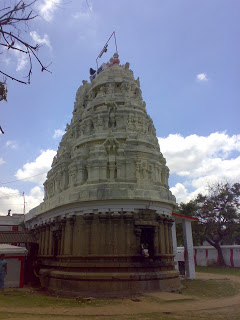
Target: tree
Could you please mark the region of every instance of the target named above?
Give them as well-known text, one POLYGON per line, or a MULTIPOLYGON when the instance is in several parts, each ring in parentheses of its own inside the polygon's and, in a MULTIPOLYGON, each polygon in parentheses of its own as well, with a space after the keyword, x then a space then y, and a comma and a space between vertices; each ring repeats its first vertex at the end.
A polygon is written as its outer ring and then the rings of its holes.
MULTIPOLYGON (((187 216, 194 217, 197 210, 197 205, 194 201, 190 201, 187 203, 183 203, 183 202, 179 204, 176 210, 176 213, 187 216)), ((201 226, 196 222, 195 222, 191 224, 193 225, 192 226, 193 244, 196 246, 202 245, 202 244, 205 239, 203 231, 201 226)), ((182 246, 184 245, 183 238, 183 231, 182 224, 176 224, 177 243, 182 246)))
POLYGON ((40 59, 38 58, 37 53, 40 47, 38 44, 34 45, 31 44, 27 36, 28 24, 31 20, 35 19, 38 15, 34 11, 33 6, 37 0, 27 0, 23 1, 23 0, 14 1, 10 0, 1 1, 0 14, 0 46, 1 50, 0 54, 4 54, 3 53, 5 49, 8 53, 12 52, 16 52, 21 53, 26 55, 28 59, 28 71, 26 76, 26 80, 21 79, 15 76, 11 75, 5 70, 1 69, 0 74, 2 75, 2 79, 0 79, 0 101, 7 100, 7 89, 6 84, 7 78, 17 82, 24 84, 30 84, 31 77, 33 65, 33 59, 35 59, 40 66, 42 71, 48 71, 48 66, 44 66, 40 59))
POLYGON ((200 220, 198 225, 206 240, 209 244, 215 247, 218 252, 219 260, 219 265, 225 265, 224 259, 220 245, 221 243, 230 239, 230 237, 233 241, 233 235, 236 239, 239 238, 239 230, 240 214, 239 210, 240 206, 240 184, 238 183, 231 184, 228 182, 220 183, 213 184, 208 187, 208 194, 206 195, 199 194, 194 201, 195 206, 195 215, 200 220))

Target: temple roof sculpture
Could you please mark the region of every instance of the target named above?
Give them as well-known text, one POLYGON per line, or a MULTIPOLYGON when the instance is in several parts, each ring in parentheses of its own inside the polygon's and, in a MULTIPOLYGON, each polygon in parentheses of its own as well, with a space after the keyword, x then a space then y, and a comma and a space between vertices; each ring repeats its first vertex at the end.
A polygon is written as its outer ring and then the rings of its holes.
POLYGON ((108 63, 100 67, 90 78, 90 82, 84 81, 77 91, 71 123, 66 125, 66 132, 62 138, 56 155, 53 160, 52 167, 47 175, 47 179, 44 184, 45 195, 44 200, 35 210, 35 214, 39 214, 47 210, 70 203, 100 200, 123 199, 139 199, 153 201, 162 201, 175 205, 175 198, 171 193, 168 186, 169 169, 166 165, 166 161, 160 150, 155 128, 152 120, 146 111, 146 103, 143 101, 139 78, 135 79, 129 63, 120 65, 119 57, 116 53, 108 63))

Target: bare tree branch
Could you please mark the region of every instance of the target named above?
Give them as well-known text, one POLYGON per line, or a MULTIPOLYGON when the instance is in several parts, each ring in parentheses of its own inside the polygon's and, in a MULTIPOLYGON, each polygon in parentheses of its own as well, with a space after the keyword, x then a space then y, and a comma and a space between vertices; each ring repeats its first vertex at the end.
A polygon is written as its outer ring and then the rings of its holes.
POLYGON ((0 73, 9 78, 20 83, 24 84, 28 84, 28 82, 25 82, 13 77, 8 74, 5 73, 0 70, 0 73))
POLYGON ((2 4, 6 6, 0 9, 1 16, 0 17, 0 47, 7 49, 8 50, 4 52, 12 53, 10 52, 19 52, 27 55, 28 64, 27 81, 22 80, 18 77, 13 76, 9 74, 6 70, 0 70, 0 74, 1 74, 5 77, 0 80, 0 90, 1 88, 0 100, 6 100, 7 93, 6 84, 6 79, 8 78, 14 81, 24 84, 30 84, 33 66, 33 58, 40 65, 41 71, 45 71, 49 72, 48 67, 43 64, 37 53, 40 47, 39 43, 34 45, 29 42, 28 37, 26 33, 27 31, 28 23, 34 19, 39 16, 34 11, 33 5, 39 0, 18 0, 16 4, 11 0, 10 0, 2 4))

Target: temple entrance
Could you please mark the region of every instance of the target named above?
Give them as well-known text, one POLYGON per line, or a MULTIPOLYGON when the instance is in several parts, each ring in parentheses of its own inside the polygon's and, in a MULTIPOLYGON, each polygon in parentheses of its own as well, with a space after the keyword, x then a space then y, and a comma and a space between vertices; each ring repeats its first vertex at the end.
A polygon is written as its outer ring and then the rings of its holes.
POLYGON ((154 255, 154 235, 155 231, 153 227, 149 227, 145 226, 144 227, 140 227, 141 229, 141 237, 140 241, 141 247, 142 249, 144 247, 148 249, 149 255, 151 257, 155 256, 154 255))

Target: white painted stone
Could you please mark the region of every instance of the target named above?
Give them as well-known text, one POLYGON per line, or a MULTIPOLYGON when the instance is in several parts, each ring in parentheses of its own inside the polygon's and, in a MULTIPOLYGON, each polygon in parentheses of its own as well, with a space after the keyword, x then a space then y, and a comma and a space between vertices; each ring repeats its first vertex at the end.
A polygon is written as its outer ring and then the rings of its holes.
POLYGON ((185 258, 186 274, 187 278, 191 279, 195 279, 195 271, 194 256, 193 245, 192 232, 191 221, 184 219, 182 224, 183 226, 183 234, 185 253, 185 258))
POLYGON ((176 229, 176 223, 174 219, 172 226, 172 235, 173 251, 174 256, 175 254, 174 261, 176 262, 175 269, 179 270, 177 269, 180 269, 178 267, 177 252, 177 244, 176 229))
POLYGON ((83 85, 77 90, 72 121, 66 127, 66 132, 62 138, 56 155, 53 160, 52 167, 48 174, 44 186, 45 195, 44 200, 40 205, 29 212, 26 219, 32 225, 57 214, 68 214, 77 207, 83 211, 107 207, 112 211, 115 205, 119 208, 127 207, 127 211, 142 206, 156 208, 158 213, 165 212, 170 215, 176 203, 175 199, 168 187, 169 170, 166 165, 166 161, 161 152, 152 119, 146 112, 145 103, 142 99, 139 78, 135 80, 128 63, 124 65, 115 64, 99 73, 90 83, 83 81, 83 85), (113 205, 108 205, 111 200, 113 205), (127 199, 128 203, 124 204, 127 199))

